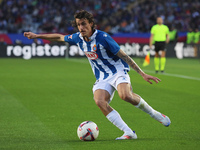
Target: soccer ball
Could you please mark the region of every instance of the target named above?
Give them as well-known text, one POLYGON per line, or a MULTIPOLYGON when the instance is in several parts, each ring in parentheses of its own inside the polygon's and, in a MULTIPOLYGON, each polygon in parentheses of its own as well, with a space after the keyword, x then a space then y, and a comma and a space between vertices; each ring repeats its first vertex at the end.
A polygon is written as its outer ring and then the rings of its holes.
POLYGON ((98 127, 94 122, 90 121, 85 121, 83 122, 79 125, 77 130, 77 134, 80 140, 85 141, 93 141, 97 138, 99 134, 99 130, 98 127))

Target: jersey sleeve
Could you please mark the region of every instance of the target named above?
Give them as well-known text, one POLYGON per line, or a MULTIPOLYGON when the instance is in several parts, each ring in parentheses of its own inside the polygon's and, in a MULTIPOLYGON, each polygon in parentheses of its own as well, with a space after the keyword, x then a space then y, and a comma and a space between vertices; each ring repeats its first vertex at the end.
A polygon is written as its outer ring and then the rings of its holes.
POLYGON ((64 37, 64 41, 70 43, 68 44, 72 44, 72 45, 77 43, 77 35, 75 34, 70 34, 72 35, 67 35, 64 37))
POLYGON ((166 34, 169 34, 169 29, 166 25, 166 34))
POLYGON ((150 33, 152 34, 156 34, 154 33, 155 29, 154 31, 155 27, 154 25, 151 29, 150 33))
POLYGON ((103 45, 105 48, 106 49, 110 51, 115 55, 119 52, 120 48, 120 47, 112 37, 106 33, 103 34, 103 38, 102 42, 103 40, 103 45))

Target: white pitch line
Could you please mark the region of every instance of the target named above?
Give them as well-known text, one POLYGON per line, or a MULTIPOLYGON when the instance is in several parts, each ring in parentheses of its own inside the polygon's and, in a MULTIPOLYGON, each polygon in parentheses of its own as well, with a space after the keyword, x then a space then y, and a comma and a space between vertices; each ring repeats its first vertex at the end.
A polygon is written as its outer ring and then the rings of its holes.
MULTIPOLYGON (((176 77, 186 79, 195 80, 200 81, 200 78, 188 76, 176 74, 166 73, 162 74, 161 75, 176 77)), ((147 70, 143 70, 146 72, 151 73, 155 73, 153 71, 147 70)))

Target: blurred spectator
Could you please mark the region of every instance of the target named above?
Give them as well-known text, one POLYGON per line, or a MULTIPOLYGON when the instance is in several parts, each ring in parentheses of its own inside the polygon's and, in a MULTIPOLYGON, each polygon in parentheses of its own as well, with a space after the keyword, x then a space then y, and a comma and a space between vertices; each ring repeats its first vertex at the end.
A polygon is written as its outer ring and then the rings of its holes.
POLYGON ((33 38, 33 43, 37 44, 38 45, 42 44, 42 43, 39 39, 35 38, 34 40, 33 38))
POLYGON ((175 26, 171 26, 169 33, 169 35, 170 43, 174 43, 178 41, 178 35, 177 30, 173 27, 175 26))
POLYGON ((18 45, 22 44, 22 41, 18 39, 16 39, 15 42, 15 44, 19 44, 18 45))
POLYGON ((193 44, 194 40, 194 33, 192 29, 193 28, 189 28, 189 32, 188 30, 187 35, 186 39, 187 37, 186 42, 188 44, 193 44))
POLYGON ((194 34, 194 43, 197 44, 200 42, 200 33, 198 29, 199 28, 196 28, 194 34))
POLYGON ((93 13, 95 18, 96 18, 97 28, 105 31, 105 30, 112 34, 112 33, 123 32, 148 32, 155 23, 157 16, 161 16, 167 26, 172 25, 180 31, 188 31, 189 27, 194 28, 197 24, 197 28, 200 29, 200 0, 170 0, 166 1, 160 0, 97 0, 88 0, 87 2, 80 0, 57 0, 59 1, 51 0, 0 0, 0 33, 21 33, 25 31, 30 31, 42 33, 48 32, 73 33, 75 29, 70 25, 70 20, 73 20, 73 15, 77 10, 84 9, 93 13))
POLYGON ((5 38, 0 38, 0 45, 6 45, 7 44, 4 39, 5 38))
POLYGON ((194 40, 193 44, 194 42, 193 48, 194 46, 194 56, 197 57, 198 55, 198 51, 199 47, 196 45, 199 44, 200 40, 200 33, 198 29, 199 28, 196 28, 194 34, 194 40))

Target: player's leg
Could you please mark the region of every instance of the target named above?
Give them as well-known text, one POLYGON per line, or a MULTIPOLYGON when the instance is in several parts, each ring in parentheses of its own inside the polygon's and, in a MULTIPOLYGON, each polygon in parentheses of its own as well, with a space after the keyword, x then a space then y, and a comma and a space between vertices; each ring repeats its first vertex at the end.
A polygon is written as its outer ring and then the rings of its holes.
POLYGON ((151 117, 160 122, 164 125, 167 126, 169 126, 171 122, 170 123, 170 119, 166 116, 155 110, 143 99, 138 95, 132 92, 131 87, 132 86, 128 83, 121 83, 119 84, 118 84, 117 88, 120 98, 132 104, 143 111, 150 115, 151 117))
POLYGON ((159 51, 155 51, 155 52, 154 60, 155 72, 158 73, 160 64, 160 57, 159 59, 160 55, 159 57, 159 51))
POLYGON ((153 115, 154 111, 154 109, 150 106, 138 95, 132 92, 131 87, 132 86, 128 83, 120 83, 117 87, 118 93, 121 99, 126 101, 127 102, 128 102, 137 107, 137 106, 141 106, 137 108, 139 108, 150 115, 151 116, 153 115))
MULTIPOLYGON (((119 113, 115 110, 109 105, 110 98, 112 98, 114 90, 114 88, 106 83, 105 82, 103 86, 101 83, 99 84, 94 85, 93 90, 94 94, 94 98, 95 102, 102 112, 107 118, 108 120, 121 130, 125 132, 125 133, 129 132, 133 132, 132 131, 128 126, 122 119, 119 113), (106 90, 100 89, 99 88, 100 85, 102 89, 103 88, 106 90), (104 85, 106 84, 108 85, 104 85)), ((132 137, 128 137, 126 138, 130 138, 132 137)), ((137 138, 137 135, 136 137, 133 138, 137 138)))
POLYGON ((155 72, 158 73, 160 66, 160 57, 159 53, 160 47, 160 42, 155 42, 155 47, 154 51, 155 49, 154 62, 155 72))
POLYGON ((163 50, 162 52, 161 50, 161 57, 160 61, 161 65, 160 66, 161 68, 160 69, 162 73, 164 73, 166 61, 166 56, 165 58, 166 53, 167 52, 163 50))
POLYGON ((161 52, 160 66, 161 73, 165 73, 164 72, 166 61, 166 43, 164 42, 162 42, 160 46, 161 52))
POLYGON ((113 109, 108 103, 108 102, 110 99, 110 95, 108 91, 100 89, 99 89, 95 91, 94 94, 94 99, 96 104, 100 109, 105 116, 107 116, 111 111, 112 113, 113 109))

